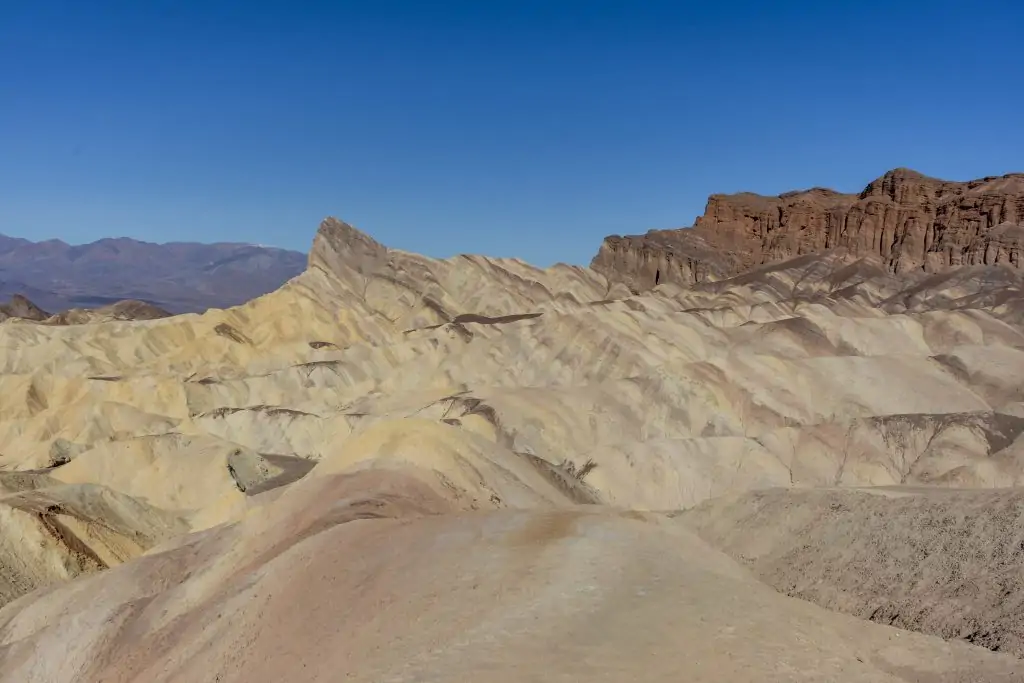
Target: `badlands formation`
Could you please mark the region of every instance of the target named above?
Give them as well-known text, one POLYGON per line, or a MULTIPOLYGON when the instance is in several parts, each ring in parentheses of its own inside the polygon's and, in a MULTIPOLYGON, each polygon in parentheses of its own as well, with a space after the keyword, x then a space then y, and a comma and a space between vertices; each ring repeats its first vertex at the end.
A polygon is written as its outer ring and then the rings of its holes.
MULTIPOLYGON (((13 316, 0 326, 0 681, 24 683, 208 681, 768 681, 911 682, 1024 681, 1024 433, 1024 285, 1008 213, 999 213, 969 244, 999 244, 990 261, 944 266, 948 237, 925 239, 919 269, 909 246, 900 259, 840 240, 818 247, 810 227, 728 235, 742 220, 691 234, 609 240, 592 267, 535 268, 519 261, 466 256, 437 260, 388 248, 334 218, 322 222, 304 272, 271 293, 236 308, 145 320, 42 324, 13 316), (686 251, 692 265, 726 259, 697 278, 682 275, 679 244, 695 238, 707 252, 686 251), (715 238, 736 245, 716 253, 715 238)), ((884 214, 905 246, 924 216, 949 215, 949 204, 887 189, 884 214)), ((1001 191, 1013 207, 1017 176, 941 193, 963 217, 1001 191)), ((879 216, 872 199, 843 210, 879 216)))

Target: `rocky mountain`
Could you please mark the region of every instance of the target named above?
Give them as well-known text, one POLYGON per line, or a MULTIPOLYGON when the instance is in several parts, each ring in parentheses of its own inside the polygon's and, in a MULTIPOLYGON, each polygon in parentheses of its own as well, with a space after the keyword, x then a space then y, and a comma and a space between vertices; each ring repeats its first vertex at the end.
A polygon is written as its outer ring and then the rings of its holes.
POLYGON ((0 235, 0 300, 20 293, 46 310, 59 311, 75 308, 96 308, 124 300, 140 300, 174 313, 201 312, 209 308, 237 305, 275 289, 305 269, 306 256, 298 252, 252 245, 228 243, 204 244, 186 242, 157 244, 125 238, 105 239, 82 245, 70 245, 59 240, 37 242, 0 235))
POLYGON ((76 325, 0 323, 0 683, 68 683, 83 681, 236 683, 349 681, 835 681, 839 683, 1024 682, 1024 513, 1024 270, 985 264, 921 273, 902 271, 883 255, 834 249, 773 261, 731 276, 744 252, 687 252, 710 275, 686 287, 669 280, 638 293, 594 267, 537 268, 518 260, 468 256, 439 260, 390 248, 340 220, 320 224, 305 271, 262 298, 197 315, 76 325))
POLYGON ((725 278, 761 265, 804 254, 840 248, 856 256, 878 256, 891 273, 936 272, 964 265, 1003 265, 1017 269, 1024 265, 1024 173, 960 182, 938 180, 901 167, 869 183, 860 194, 845 194, 822 188, 786 193, 772 198, 750 193, 710 196, 704 213, 690 229, 653 231, 641 236, 608 237, 592 263, 593 268, 639 292, 664 281, 684 284, 725 278))

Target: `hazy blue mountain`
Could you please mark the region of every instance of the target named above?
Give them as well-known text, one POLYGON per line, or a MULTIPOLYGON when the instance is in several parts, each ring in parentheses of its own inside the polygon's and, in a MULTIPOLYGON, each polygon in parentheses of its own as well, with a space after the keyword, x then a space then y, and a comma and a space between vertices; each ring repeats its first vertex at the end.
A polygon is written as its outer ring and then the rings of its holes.
POLYGON ((303 271, 306 265, 306 255, 300 252, 248 244, 230 243, 209 244, 180 242, 157 244, 126 238, 107 238, 83 245, 71 245, 59 240, 37 242, 0 235, 0 301, 20 293, 47 311, 59 311, 71 308, 92 308, 127 299, 146 301, 174 313, 200 312, 209 308, 236 305, 276 289, 289 279, 303 271))

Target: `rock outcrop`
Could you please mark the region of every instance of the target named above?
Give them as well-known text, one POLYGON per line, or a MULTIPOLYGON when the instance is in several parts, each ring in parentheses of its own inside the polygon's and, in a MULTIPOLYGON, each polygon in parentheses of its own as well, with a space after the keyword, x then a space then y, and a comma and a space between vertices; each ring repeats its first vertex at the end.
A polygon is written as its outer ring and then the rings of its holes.
POLYGON ((858 256, 880 256, 890 273, 937 272, 964 265, 1004 265, 1021 268, 1024 239, 1024 173, 960 182, 938 180, 901 167, 870 183, 860 194, 845 194, 821 187, 770 197, 749 193, 711 195, 703 214, 690 229, 653 231, 641 236, 607 237, 591 267, 638 292, 664 282, 685 284, 726 278, 763 264, 832 249, 844 249, 858 256))
POLYGON ((170 312, 147 302, 134 300, 124 300, 95 308, 72 308, 56 314, 50 314, 21 294, 14 294, 9 303, 0 305, 0 321, 14 319, 23 322, 32 322, 50 325, 72 325, 116 321, 153 320, 172 316, 170 312))
POLYGON ((134 300, 124 300, 113 304, 92 309, 70 309, 49 317, 43 322, 56 325, 67 325, 114 321, 147 320, 153 320, 171 316, 170 312, 147 302, 134 300))
POLYGON ((334 276, 343 278, 355 272, 364 275, 378 271, 387 260, 388 249, 369 236, 350 225, 333 217, 327 217, 321 224, 315 237, 308 259, 308 268, 313 269, 319 268, 334 276))
POLYGON ((14 294, 9 303, 0 305, 0 320, 11 318, 18 318, 35 321, 44 321, 51 315, 21 294, 14 294))

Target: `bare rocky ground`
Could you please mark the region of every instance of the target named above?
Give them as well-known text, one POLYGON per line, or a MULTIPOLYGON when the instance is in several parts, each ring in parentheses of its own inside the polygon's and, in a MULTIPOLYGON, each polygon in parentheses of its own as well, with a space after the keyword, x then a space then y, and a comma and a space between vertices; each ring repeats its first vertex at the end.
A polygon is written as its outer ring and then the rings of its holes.
POLYGON ((20 301, 0 325, 0 646, 0 681, 577 681, 1023 681, 1017 580, 1021 534, 1016 489, 1024 475, 1024 300, 1020 271, 1003 265, 968 266, 936 273, 895 273, 882 259, 833 250, 768 264, 730 278, 685 286, 670 281, 639 293, 595 270, 561 265, 543 270, 518 261, 466 256, 440 261, 388 248, 340 221, 327 219, 318 231, 306 271, 275 291, 235 308, 128 321, 113 315, 46 323, 17 315, 35 310, 20 301))
POLYGON ((780 592, 871 621, 971 643, 1024 658, 1024 492, 1018 489, 977 490, 898 488, 878 490, 769 490, 709 501, 680 516, 706 540, 731 555, 780 592))

